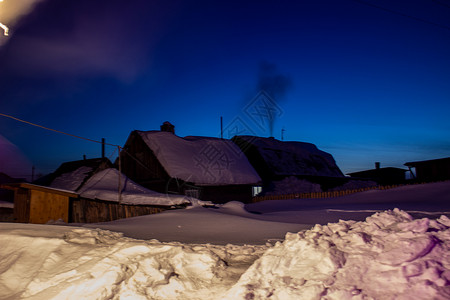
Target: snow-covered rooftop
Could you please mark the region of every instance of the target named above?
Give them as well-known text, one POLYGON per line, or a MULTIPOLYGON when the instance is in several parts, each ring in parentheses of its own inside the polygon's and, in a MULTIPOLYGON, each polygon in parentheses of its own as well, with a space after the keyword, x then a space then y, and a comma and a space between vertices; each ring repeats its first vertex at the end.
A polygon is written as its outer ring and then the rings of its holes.
POLYGON ((238 144, 241 144, 244 150, 250 145, 255 147, 270 170, 275 175, 280 175, 284 176, 289 175, 324 176, 331 177, 345 177, 337 165, 332 155, 319 149, 313 144, 304 142, 290 141, 280 141, 273 138, 267 138, 252 136, 237 136, 232 139, 238 144))
POLYGON ((120 173, 121 195, 122 200, 121 203, 125 204, 142 205, 155 205, 168 206, 186 204, 191 202, 187 198, 183 196, 164 194, 147 189, 134 182, 113 168, 109 168, 99 172, 91 177, 80 189, 78 192, 82 198, 96 199, 115 202, 119 200, 119 175, 120 173))
POLYGON ((68 190, 72 191, 76 191, 93 171, 91 167, 86 166, 82 166, 77 169, 73 171, 61 174, 59 177, 57 177, 51 182, 50 187, 55 188, 68 190))
POLYGON ((255 184, 261 181, 261 179, 240 149, 232 141, 223 139, 208 137, 196 137, 190 136, 182 138, 168 132, 152 131, 137 131, 144 141, 153 152, 170 177, 177 178, 200 185, 221 185, 244 184, 255 184))

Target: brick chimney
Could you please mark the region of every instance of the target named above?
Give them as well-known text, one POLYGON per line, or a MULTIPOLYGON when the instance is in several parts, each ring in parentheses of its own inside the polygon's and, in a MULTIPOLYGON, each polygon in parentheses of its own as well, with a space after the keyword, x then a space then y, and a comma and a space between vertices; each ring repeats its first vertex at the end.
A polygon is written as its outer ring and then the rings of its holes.
POLYGON ((170 132, 174 134, 175 134, 175 129, 174 131, 175 126, 170 123, 171 122, 166 121, 160 126, 160 130, 163 132, 170 132))

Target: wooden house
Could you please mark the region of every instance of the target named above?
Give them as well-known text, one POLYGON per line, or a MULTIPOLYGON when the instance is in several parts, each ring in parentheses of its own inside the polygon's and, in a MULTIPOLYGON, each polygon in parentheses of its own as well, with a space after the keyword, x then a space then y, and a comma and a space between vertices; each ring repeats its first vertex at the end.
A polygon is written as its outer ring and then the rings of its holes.
POLYGON ((385 167, 381 168, 378 162, 375 165, 375 169, 361 171, 349 173, 348 174, 350 177, 358 179, 366 179, 375 181, 378 185, 392 185, 401 184, 405 183, 406 178, 405 173, 406 175, 407 170, 399 168, 391 167, 385 167))
POLYGON ((318 184, 325 190, 341 185, 348 181, 339 168, 331 154, 325 152, 318 149, 314 144, 302 142, 290 141, 281 141, 272 137, 268 138, 253 136, 236 136, 231 139, 242 151, 263 180, 264 186, 263 190, 269 188, 271 183, 292 177, 318 184))
POLYGON ((229 140, 207 137, 178 137, 171 131, 137 131, 131 133, 120 155, 120 168, 125 175, 141 185, 153 190, 164 193, 171 193, 192 196, 199 199, 211 201, 215 203, 222 203, 234 200, 248 203, 252 197, 252 188, 260 183, 261 179, 238 147, 229 140))
POLYGON ((429 160, 412 162, 408 162, 404 164, 406 166, 410 169, 414 179, 420 182, 430 182, 446 180, 450 180, 450 157, 445 158, 429 160), (416 171, 412 171, 413 168, 416 171))

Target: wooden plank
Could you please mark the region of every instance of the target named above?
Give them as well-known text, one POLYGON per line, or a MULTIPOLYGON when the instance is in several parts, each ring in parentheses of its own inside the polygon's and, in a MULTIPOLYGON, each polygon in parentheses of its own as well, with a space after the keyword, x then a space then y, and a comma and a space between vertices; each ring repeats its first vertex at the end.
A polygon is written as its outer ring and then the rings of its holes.
POLYGON ((44 224, 51 220, 56 220, 61 219, 67 223, 69 218, 68 219, 69 209, 69 198, 63 195, 46 192, 39 190, 31 190, 30 207, 30 217, 29 222, 35 224, 44 224))
POLYGON ((19 188, 15 190, 14 205, 14 220, 17 222, 24 223, 28 223, 29 221, 30 210, 29 209, 29 191, 26 189, 19 188))

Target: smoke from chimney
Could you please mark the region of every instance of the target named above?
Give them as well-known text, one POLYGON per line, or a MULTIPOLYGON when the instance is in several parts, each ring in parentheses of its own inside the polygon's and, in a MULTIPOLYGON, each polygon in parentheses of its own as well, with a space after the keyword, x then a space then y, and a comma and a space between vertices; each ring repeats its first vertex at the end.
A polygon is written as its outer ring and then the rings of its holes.
POLYGON ((267 109, 267 118, 268 128, 271 136, 273 136, 273 129, 275 121, 276 116, 275 112, 279 109, 279 103, 284 99, 286 94, 293 85, 292 80, 289 76, 279 73, 276 65, 265 61, 260 63, 259 67, 257 83, 257 91, 259 92, 263 91, 270 97, 272 101, 266 101, 269 106, 267 109))

